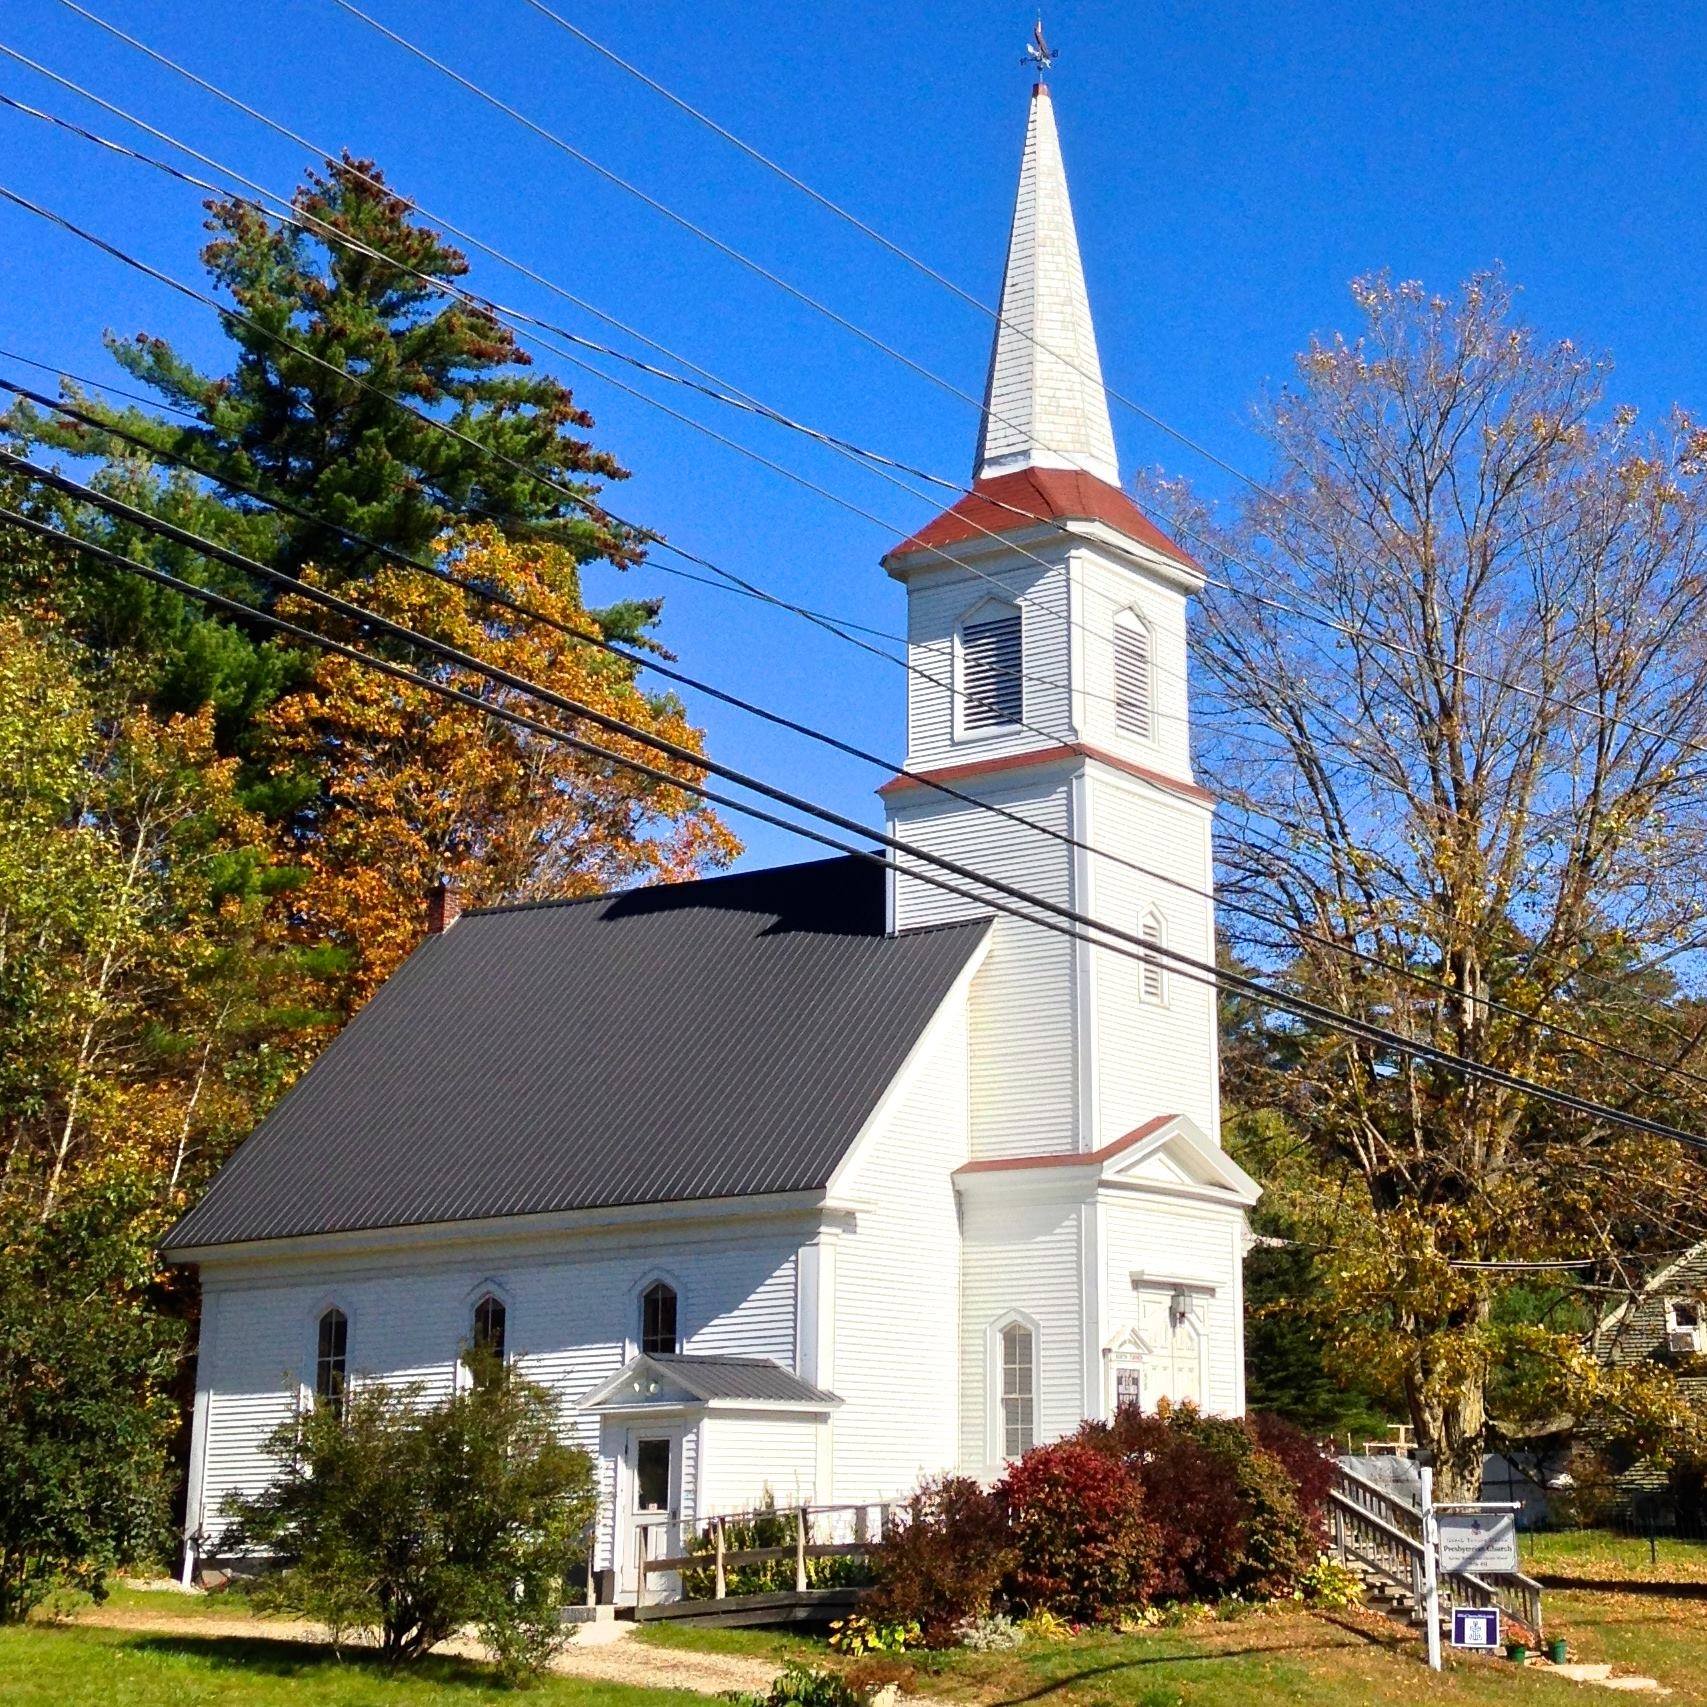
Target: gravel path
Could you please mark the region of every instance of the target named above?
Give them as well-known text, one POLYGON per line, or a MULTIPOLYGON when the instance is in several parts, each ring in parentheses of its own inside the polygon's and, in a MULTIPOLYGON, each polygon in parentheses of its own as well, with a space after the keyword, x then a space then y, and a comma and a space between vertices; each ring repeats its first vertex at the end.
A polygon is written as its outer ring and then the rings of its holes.
MULTIPOLYGON (((714 1696, 731 1690, 761 1690, 768 1687, 778 1669, 776 1662, 753 1656, 707 1653, 653 1646, 632 1639, 633 1627, 624 1623, 613 1638, 601 1627, 599 1640, 585 1641, 578 1635, 556 1659, 551 1669, 562 1674, 650 1688, 687 1690, 714 1696)), ((262 1641, 324 1642, 321 1628, 302 1621, 211 1613, 177 1617, 148 1608, 99 1606, 80 1612, 74 1622, 98 1627, 180 1637, 235 1637, 262 1641)), ((476 1658, 487 1657, 479 1644, 471 1639, 455 1639, 434 1651, 476 1658)))

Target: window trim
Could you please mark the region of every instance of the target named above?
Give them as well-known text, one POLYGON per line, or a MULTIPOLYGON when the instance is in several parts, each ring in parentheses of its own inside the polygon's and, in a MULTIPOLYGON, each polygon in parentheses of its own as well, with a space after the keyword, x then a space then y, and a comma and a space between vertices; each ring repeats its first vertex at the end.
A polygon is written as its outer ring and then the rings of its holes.
POLYGON ((324 1298, 311 1313, 309 1331, 308 1379, 303 1386, 309 1408, 316 1409, 332 1397, 334 1413, 340 1415, 352 1389, 350 1349, 354 1314, 347 1302, 337 1297, 324 1298), (343 1352, 339 1374, 341 1383, 336 1395, 322 1394, 320 1387, 321 1331, 327 1318, 335 1312, 343 1319, 343 1352))
POLYGON ((662 1270, 650 1270, 631 1290, 632 1312, 631 1316, 632 1344, 637 1355, 681 1355, 684 1343, 683 1324, 683 1289, 675 1274, 662 1270), (673 1350, 666 1353, 648 1352, 646 1346, 646 1299, 657 1286, 667 1287, 675 1299, 675 1330, 673 1350))
POLYGON ((1023 1328, 1031 1338, 1031 1441, 1029 1450, 1041 1442, 1041 1332, 1037 1320, 1025 1311, 1011 1308, 990 1323, 986 1335, 986 1435, 987 1461, 993 1465, 1013 1462, 1006 1450, 1005 1334, 1013 1327, 1023 1328))
POLYGON ((987 597, 960 614, 954 626, 950 680, 952 737, 955 742, 976 742, 1010 734, 1023 727, 1026 715, 1025 696, 1026 632, 1022 605, 1011 599, 987 597), (968 718, 969 697, 966 684, 966 660, 965 637, 967 629, 984 623, 1011 620, 1018 624, 1019 656, 1017 687, 1019 703, 1017 717, 975 725, 968 718))
POLYGON ((1154 747, 1157 739, 1158 713, 1156 690, 1156 632, 1141 609, 1134 605, 1124 605, 1114 612, 1111 627, 1111 655, 1112 703, 1116 732, 1124 739, 1154 747), (1142 641, 1144 652, 1144 728, 1141 733, 1127 727, 1120 691, 1120 638, 1123 631, 1135 631, 1142 641))
POLYGON ((1707 1350, 1707 1303, 1696 1296, 1681 1295, 1667 1295, 1664 1301, 1664 1332, 1668 1349, 1687 1355, 1697 1355, 1707 1350), (1679 1305, 1692 1312, 1696 1319, 1692 1324, 1680 1325, 1677 1314, 1679 1305), (1675 1340, 1688 1334, 1693 1342, 1689 1352, 1684 1353, 1675 1340))

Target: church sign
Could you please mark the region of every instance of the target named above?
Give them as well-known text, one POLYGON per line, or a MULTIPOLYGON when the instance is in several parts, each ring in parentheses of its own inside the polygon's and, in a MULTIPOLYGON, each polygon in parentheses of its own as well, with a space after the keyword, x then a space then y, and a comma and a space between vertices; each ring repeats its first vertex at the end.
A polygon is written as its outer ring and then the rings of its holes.
POLYGON ((1515 1514, 1509 1510, 1437 1509, 1436 1521, 1440 1568, 1445 1572, 1463 1572, 1478 1576, 1515 1574, 1519 1568, 1515 1514))

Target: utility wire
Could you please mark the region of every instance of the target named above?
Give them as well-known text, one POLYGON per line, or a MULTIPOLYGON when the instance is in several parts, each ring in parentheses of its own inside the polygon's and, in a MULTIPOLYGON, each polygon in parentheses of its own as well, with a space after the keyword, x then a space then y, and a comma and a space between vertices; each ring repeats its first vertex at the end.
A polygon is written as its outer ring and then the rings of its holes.
MULTIPOLYGON (((976 901, 1090 946, 1105 948, 1142 965, 1164 960, 1190 982, 1232 990, 1264 1006, 1370 1044, 1569 1109, 1590 1118, 1707 1151, 1707 1139, 1667 1123, 1619 1110, 1337 1011, 1114 926, 940 854, 872 828, 816 802, 500 668, 323 589, 315 587, 2 450, 0 464, 204 556, 275 585, 365 627, 618 736, 638 742, 694 772, 711 775, 870 842, 903 861, 904 874, 932 882, 939 871, 974 887, 976 901), (915 861, 937 869, 922 873, 915 861)), ((9 510, 0 510, 0 517, 81 548, 85 542, 9 510)), ((230 599, 223 605, 237 615, 279 620, 230 599)), ((207 591, 150 570, 148 576, 201 596, 207 591)), ((659 779, 693 792, 699 785, 660 771, 659 779)), ((111 552, 113 565, 133 573, 145 568, 111 552)), ((599 750, 610 762, 627 763, 621 755, 599 750)))
MULTIPOLYGON (((520 311, 507 309, 487 299, 478 297, 407 264, 399 262, 329 226, 323 221, 300 215, 291 204, 211 157, 201 153, 170 134, 159 130, 111 103, 107 102, 8 48, 0 44, 0 49, 34 69, 102 106, 118 116, 159 137, 169 144, 254 189, 284 212, 276 212, 244 196, 235 196, 236 200, 270 219, 276 219, 330 242, 363 254, 382 263, 395 266, 419 279, 429 287, 456 300, 463 301, 481 312, 509 319, 519 319, 534 325, 545 326, 577 344, 629 363, 657 377, 688 385, 691 389, 726 403, 736 401, 722 393, 683 379, 680 375, 673 374, 594 341, 583 338, 567 329, 541 321, 520 311)), ((47 113, 0 93, 0 102, 26 115, 60 127, 91 143, 153 168, 177 180, 214 194, 230 194, 223 187, 195 177, 162 161, 92 132, 55 115, 47 113)), ((662 409, 673 417, 708 433, 717 440, 745 454, 754 456, 766 466, 792 479, 799 481, 821 495, 855 510, 859 514, 884 526, 891 525, 811 482, 805 481, 795 472, 758 455, 747 447, 729 439, 689 417, 684 416, 651 398, 644 393, 626 385, 566 352, 558 351, 575 365, 635 396, 662 409)), ((867 455, 880 459, 879 453, 862 451, 857 447, 822 434, 817 430, 793 421, 755 400, 751 400, 753 411, 833 445, 844 453, 857 457, 867 455)), ((1405 977, 1428 983, 1439 983, 1409 968, 1397 967, 1352 945, 1317 936, 1312 939, 1339 952, 1362 959, 1405 977)), ((1230 910, 1243 911, 1274 928, 1300 930, 1307 939, 1313 935, 1297 926, 1287 927, 1270 917, 1249 908, 1240 908, 1235 903, 1223 902, 1230 910)), ((1506 1008, 1516 1017, 1546 1026, 1553 1023, 1519 1009, 1506 1008)), ((923 471, 910 470, 921 477, 956 490, 964 490, 923 471)), ((1064 692, 1062 684, 1029 673, 1027 679, 1036 680, 1064 692)), ((1007 595, 1007 586, 995 577, 986 574, 983 578, 998 586, 1007 595)), ((1027 551, 1023 554, 1047 568, 1055 567, 1027 551)), ((1692 1078, 1697 1077, 1679 1065, 1665 1070, 1677 1072, 1692 1078)), ((1559 1028, 1564 1035, 1577 1035, 1584 1043, 1594 1041, 1579 1034, 1571 1034, 1563 1028, 1559 1028)), ((1038 606, 1051 617, 1063 614, 1044 606, 1038 606)), ((977 528, 992 538, 998 537, 991 529, 977 528)), ((905 772, 903 767, 899 767, 906 774, 915 777, 917 773, 905 772)), ((552 348, 548 340, 537 340, 552 348)), ((1161 876, 1163 882, 1176 881, 1161 876)), ((1613 1045, 1604 1046, 1617 1052, 1613 1045)), ((973 566, 963 565, 978 573, 973 566)), ((891 466, 907 466, 891 462, 891 466)), ((707 687, 703 691, 718 692, 707 687)), ((903 530, 892 528, 899 535, 903 530)), ((1492 1006, 1503 1007, 1496 1002, 1492 1006)), ((1254 834, 1247 829, 1246 834, 1254 834)))
MULTIPOLYGON (((787 611, 953 695, 956 688, 913 661, 910 655, 900 657, 848 631, 858 625, 831 618, 773 593, 646 528, 631 522, 546 472, 481 443, 455 427, 320 356, 237 309, 228 306, 59 214, 0 184, 0 200, 8 201, 231 321, 246 328, 362 390, 397 406, 424 424, 561 494, 577 507, 642 541, 672 552, 708 570, 761 601, 787 611)), ((1196 791, 1191 785, 1147 773, 1147 780, 1162 793, 1190 799, 1196 791)), ((1050 745, 1072 752, 1070 744, 1022 719, 1017 725, 1050 745)))
MULTIPOLYGON (((1335 951, 1367 962, 1372 965, 1378 966, 1391 973, 1396 973, 1400 976, 1419 982, 1437 984, 1443 988, 1450 988, 1439 981, 1429 979, 1427 975, 1417 972, 1413 969, 1398 966, 1366 951, 1359 949, 1353 944, 1340 943, 1330 938, 1323 937, 1316 933, 1311 933, 1298 926, 1287 926, 1269 916, 1260 913, 1256 909, 1241 905, 1224 898, 1223 903, 1229 910, 1244 913, 1248 916, 1252 917, 1272 928, 1290 932, 1305 940, 1316 940, 1320 945, 1329 947, 1335 951)), ((1680 1064, 1666 1067, 1628 1051, 1623 1051, 1618 1045, 1602 1044, 1584 1034, 1572 1032, 1569 1028, 1557 1025, 1553 1022, 1544 1019, 1540 1016, 1527 1013, 1523 1010, 1500 1003, 1491 998, 1471 998, 1478 1000, 1486 1006, 1509 1013, 1514 1017, 1555 1030, 1560 1035, 1573 1037, 1578 1041, 1589 1046, 1600 1048, 1610 1053, 1619 1054, 1624 1054, 1629 1058, 1656 1070, 1673 1072, 1692 1079, 1698 1077, 1680 1064)), ((256 323, 248 321, 246 317, 239 314, 232 310, 225 309, 216 303, 171 279, 155 270, 144 265, 144 270, 154 276, 172 284, 176 287, 187 292, 218 312, 224 314, 230 314, 235 318, 242 320, 270 336, 275 336, 256 323)), ((1147 871, 1143 868, 1134 866, 1133 869, 1139 870, 1165 883, 1170 883, 1189 889, 1194 893, 1206 899, 1214 900, 1206 892, 1159 873, 1147 871)), ((1089 851, 1102 857, 1113 859, 1118 863, 1132 864, 1122 860, 1121 856, 1108 854, 1098 849, 1092 848, 1075 840, 1074 845, 1084 847, 1089 851)), ((388 258, 364 245, 351 243, 350 246, 356 247, 362 252, 380 261, 387 261, 388 258)), ((280 342, 315 361, 320 361, 313 353, 302 349, 289 341, 280 339, 280 342)), ((919 779, 921 774, 908 770, 903 766, 891 766, 892 769, 915 780, 919 779)), ((130 259, 98 239, 92 239, 108 252, 120 255, 120 258, 130 259)), ((703 691, 722 697, 721 690, 712 689, 708 684, 698 684, 703 691)), ((149 162, 151 164, 160 164, 164 170, 176 177, 181 177, 185 176, 174 169, 161 163, 149 162)), ((432 417, 421 415, 419 411, 412 411, 420 418, 436 426, 442 424, 435 421, 432 417)), ((1035 829, 1045 828, 1015 814, 1017 821, 1030 825, 1035 829)), ((323 222, 304 222, 298 221, 294 223, 307 225, 311 230, 322 226, 323 222)), ((86 235, 77 228, 50 215, 58 223, 65 223, 68 229, 72 230, 79 235, 86 235)), ((342 377, 347 378, 356 378, 341 369, 331 369, 342 377)), ((1061 742, 1056 737, 1047 737, 1056 745, 1065 747, 1066 744, 1061 742)), ((537 470, 523 470, 538 478, 543 478, 537 470)), ((573 494, 578 502, 585 503, 584 497, 579 494, 573 494)), ((128 154, 134 152, 117 145, 111 145, 128 154)), ((336 240, 345 241, 339 233, 330 233, 336 240)), ((398 400, 389 396, 389 394, 381 393, 388 401, 397 402, 398 400)), ((203 184, 201 187, 217 191, 217 186, 203 184)), ((33 205, 26 202, 22 205, 30 207, 32 211, 44 211, 35 209, 33 205)), ((8 195, 11 193, 0 187, 0 195, 8 195)), ((320 518, 308 516, 303 518, 320 522, 320 518)), ((962 798, 968 798, 959 791, 951 791, 962 798)), ((319 362, 324 367, 331 368, 331 363, 319 362)), ((927 675, 926 679, 936 682, 936 678, 927 675)), ((80 134, 89 134, 81 132, 80 127, 67 127, 79 130, 80 134)), ((96 138, 91 139, 105 143, 105 139, 96 138)), ((160 447, 146 446, 144 447, 156 450, 160 447)), ((197 470, 202 473, 206 476, 206 470, 197 470)), ((0 100, 7 100, 5 96, 0 96, 0 100)), ((622 524, 619 518, 612 518, 622 524)), ((765 715, 762 711, 754 714, 765 715)), ((513 466, 522 467, 519 463, 513 466)), ((465 437, 458 433, 457 437, 465 437)), ((481 306, 477 301, 475 306, 481 306)), ((357 383, 366 383, 358 380, 357 383)), ((22 199, 14 197, 17 201, 22 199)), ((829 737, 832 741, 836 738, 829 737)), ((24 109, 32 112, 32 109, 24 109)), ((885 762, 877 760, 873 762, 885 762)), ((406 268, 403 270, 414 270, 406 268)), ((400 403, 399 406, 406 407, 400 403)), ((370 386, 368 389, 375 389, 370 386)), ((942 685, 939 681, 937 685, 942 685)), ((50 404, 46 406, 55 406, 50 404)), ((899 662, 902 660, 893 660, 899 662)))
MULTIPOLYGON (((356 378, 345 370, 334 368, 316 356, 287 340, 280 338, 268 329, 231 310, 222 307, 210 299, 164 274, 139 262, 101 240, 86 233, 55 215, 46 214, 56 222, 78 235, 88 237, 107 252, 127 261, 131 264, 141 266, 144 271, 157 278, 169 283, 210 307, 216 312, 229 315, 244 322, 300 354, 347 379, 356 378)), ((1316 933, 1310 933, 1296 925, 1289 927, 1248 907, 1242 908, 1236 903, 1223 901, 1230 911, 1241 911, 1274 929, 1289 930, 1307 940, 1313 936, 1325 946, 1330 946, 1336 951, 1354 958, 1365 959, 1371 964, 1383 967, 1390 972, 1397 972, 1400 976, 1427 982, 1427 975, 1418 973, 1411 969, 1396 966, 1351 944, 1336 943, 1332 939, 1319 937, 1316 933)), ((149 161, 146 156, 135 155, 135 151, 124 148, 120 145, 107 143, 106 139, 95 137, 90 133, 82 131, 81 127, 67 125, 66 128, 76 130, 78 134, 87 136, 92 140, 114 148, 119 152, 131 155, 148 163, 156 165, 174 177, 187 178, 187 174, 183 174, 161 162, 149 161)), ((1489 998, 1479 998, 1486 1004, 1500 1008, 1516 1017, 1533 1023, 1551 1027, 1555 1022, 1546 1021, 1539 1016, 1525 1013, 1524 1010, 1508 1007, 1504 1004, 1495 1003, 1489 998)), ((326 235, 349 246, 353 247, 377 260, 387 262, 389 258, 368 247, 343 238, 342 234, 332 232, 330 228, 324 228, 326 235)), ((1640 1060, 1646 1065, 1662 1071, 1674 1072, 1690 1078, 1698 1077, 1679 1063, 1668 1067, 1649 1061, 1644 1057, 1633 1056, 1631 1058, 1640 1060)), ((940 687, 945 685, 937 678, 913 664, 910 659, 899 659, 891 658, 891 662, 896 662, 940 687)), ((1058 737, 1047 735, 1041 730, 1033 730, 1042 738, 1047 740, 1053 745, 1066 750, 1071 750, 1068 744, 1062 741, 1058 737)), ((575 493, 571 489, 565 488, 554 481, 550 483, 574 498, 576 502, 586 507, 588 502, 583 494, 575 493)), ((504 458, 514 466, 536 478, 546 478, 537 470, 530 470, 511 459, 504 458)), ((1555 1028, 1563 1035, 1575 1035, 1579 1041, 1592 1045, 1594 1041, 1581 1034, 1570 1033, 1564 1026, 1555 1028)), ((323 222, 316 221, 310 222, 292 220, 292 222, 311 230, 323 228, 323 222)), ((436 427, 442 427, 445 425, 437 421, 432 417, 423 414, 419 411, 411 410, 419 418, 436 427)), ((1247 826, 1243 833, 1261 845, 1265 838, 1259 837, 1247 826)), ((387 393, 379 392, 378 394, 401 407, 409 407, 387 393)), ((33 211, 45 213, 46 210, 37 209, 34 205, 14 196, 11 198, 17 200, 33 211)), ((1621 1053, 1615 1045, 1597 1045, 1612 1053, 1621 1053)), ((880 656, 891 656, 882 652, 879 648, 868 647, 865 649, 875 651, 880 656)), ((218 186, 201 184, 201 187, 218 192, 218 186)), ((378 389, 357 379, 357 384, 364 384, 370 391, 378 389)), ((36 114, 34 109, 22 108, 34 116, 49 116, 36 114)), ((1174 881, 1158 874, 1150 874, 1159 877, 1162 882, 1174 881)), ((631 526, 612 516, 612 520, 623 526, 631 526)), ((476 299, 469 298, 478 307, 485 306, 476 299)), ((1103 857, 1119 859, 1119 856, 1103 854, 1103 857)), ((463 434, 455 434, 466 442, 470 443, 463 434)), ((10 193, 0 188, 0 195, 10 195, 10 193)), ((653 540, 658 540, 658 535, 649 535, 653 540)), ((1088 851, 1098 853, 1102 851, 1093 848, 1088 851)), ((21 103, 8 102, 8 103, 22 107, 21 103)), ((704 691, 713 692, 717 691, 707 687, 704 691)), ((919 773, 906 772, 910 777, 919 773)), ((418 275, 431 281, 427 275, 418 275)), ((839 632, 833 626, 830 632, 839 632)), ((1272 847, 1272 838, 1266 838, 1272 847)), ((56 123, 65 123, 65 121, 55 120, 56 123)), ((0 100, 7 100, 8 98, 0 96, 0 100)), ((404 268, 404 270, 415 271, 415 269, 404 268)), ((1021 818, 1020 822, 1031 822, 1021 818)), ((454 433, 455 429, 445 428, 454 433)), ((263 214, 268 210, 260 209, 263 214)), ((720 575, 727 573, 719 570, 720 575)), ((645 532, 636 528, 636 532, 645 532)), ((1026 725, 1027 729, 1034 726, 1026 725)), ((702 559, 695 559, 699 561, 706 561, 702 559)), ((1203 894, 1202 890, 1196 893, 1203 894)), ((659 543, 667 543, 659 540, 659 543)))
POLYGON ((1298 925, 1287 925, 1249 904, 1217 895, 1186 880, 1148 867, 1116 852, 1094 846, 1069 833, 962 790, 810 724, 743 697, 600 635, 586 633, 532 606, 391 547, 288 500, 202 466, 186 456, 1 376, 0 387, 100 434, 105 434, 280 512, 336 534, 364 550, 557 633, 576 644, 595 648, 747 714, 931 790, 940 796, 980 810, 1206 902, 1419 985, 1539 1027, 1559 1037, 1649 1068, 1707 1085, 1707 1077, 1680 1066, 1661 1063, 1618 1044, 1598 1039, 1490 996, 1468 997, 1448 982, 1298 925))
MULTIPOLYGON (((1395 654, 1426 665, 1438 665, 1457 677, 1507 689, 1536 703, 1547 704, 1609 727, 1621 727, 1660 740, 1674 743, 1688 750, 1707 753, 1707 747, 1623 715, 1608 711, 1579 699, 1570 699, 1484 671, 1455 659, 1432 659, 1419 650, 1367 626, 1345 622, 1321 612, 1261 593, 1250 587, 1239 586, 1213 575, 1205 575, 1207 583, 1248 603, 1321 626, 1344 637, 1378 646, 1395 654)), ((183 78, 198 88, 240 111, 274 132, 324 158, 331 159, 335 157, 267 114, 170 58, 74 0, 59 0, 60 4, 114 37, 155 63, 183 78)), ((581 301, 533 270, 505 255, 416 202, 409 202, 410 206, 459 237, 504 263, 514 267, 564 298, 580 305, 581 301)), ((1177 530, 1227 565, 1248 568, 1230 555, 1219 543, 1209 539, 1192 529, 1175 524, 1177 530)), ((1 44, 0 49, 65 86, 76 89, 75 85, 1 44)), ((934 383, 956 393, 979 409, 981 414, 988 413, 982 402, 957 388, 940 376, 930 375, 934 383)), ((1059 521, 1026 515, 1026 519, 1039 525, 1056 527, 1065 533, 1069 531, 1059 521)), ((1309 567, 1297 553, 1282 542, 1280 549, 1302 567, 1309 567)), ((1251 478, 1236 469, 1231 469, 1238 478, 1260 491, 1266 491, 1251 478)), ((629 327, 630 334, 660 351, 665 349, 629 327)), ((588 311, 608 321, 612 318, 590 305, 585 305, 588 311)), ((1164 423, 1159 424, 1194 448, 1199 448, 1164 423)), ((90 94, 91 99, 113 111, 122 111, 90 94)), ((792 609, 786 602, 759 594, 770 602, 781 604, 783 608, 792 609)), ((674 360, 693 366, 672 352, 666 352, 674 360)), ((401 41, 382 26, 375 24, 375 28, 401 41)), ((163 134, 135 120, 142 127, 157 135, 163 134)), ((869 340, 882 344, 871 335, 861 333, 869 340)), ((1123 398, 1127 405, 1135 409, 1140 407, 1123 398)), ((484 97, 501 106, 496 97, 484 97)), ((332 0, 336 4, 344 5, 344 0, 332 0)), ((457 74, 447 70, 446 74, 456 78, 457 74)), ((410 51, 419 54, 420 50, 411 47, 410 51)), ((942 479, 937 476, 925 476, 934 480, 942 479)), ((994 313, 986 307, 985 313, 994 313)), ((620 327, 622 322, 612 322, 620 327)))
MULTIPOLYGON (((0 51, 257 194, 259 202, 1 92, 0 105, 65 131, 97 147, 146 166, 185 185, 230 200, 327 243, 360 253, 412 276, 433 291, 513 327, 521 337, 589 375, 905 542, 913 532, 609 373, 552 340, 558 338, 740 412, 749 413, 805 437, 878 476, 916 500, 931 497, 901 477, 905 474, 961 498, 974 495, 969 488, 798 420, 627 327, 623 329, 705 377, 704 384, 520 309, 477 294, 374 248, 297 208, 293 203, 231 167, 0 43, 0 51)), ((1105 631, 1014 588, 997 575, 928 545, 922 551, 994 587, 1004 598, 1100 640, 1105 631)), ((1048 573, 1060 566, 968 515, 962 519, 974 535, 1004 542, 1012 551, 1048 573)), ((986 497, 984 501, 1026 523, 1066 530, 1015 505, 986 497)), ((1023 668, 1020 675, 1063 694, 1070 691, 1064 683, 1023 668)), ((1154 707, 1158 715, 1180 722, 1183 715, 1154 707)), ((356 177, 378 187, 379 180, 357 170, 356 177)), ((1153 659, 1157 673, 1180 676, 1153 659)), ((1124 608, 1122 601, 1100 595, 1109 606, 1124 608)), ((1096 693, 1090 696, 1115 703, 1115 694, 1096 693)), ((583 310, 598 313, 580 298, 572 298, 583 310)))

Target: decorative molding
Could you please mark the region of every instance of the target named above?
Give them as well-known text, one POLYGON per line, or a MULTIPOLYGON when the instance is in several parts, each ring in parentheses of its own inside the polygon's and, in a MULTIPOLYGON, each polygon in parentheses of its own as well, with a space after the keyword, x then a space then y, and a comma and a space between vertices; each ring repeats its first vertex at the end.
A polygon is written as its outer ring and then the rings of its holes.
POLYGON ((957 783, 1006 772, 1086 760, 1094 761, 1183 799, 1213 807, 1219 800, 1210 790, 1080 741, 1073 741, 895 775, 875 791, 883 798, 937 784, 957 783))

